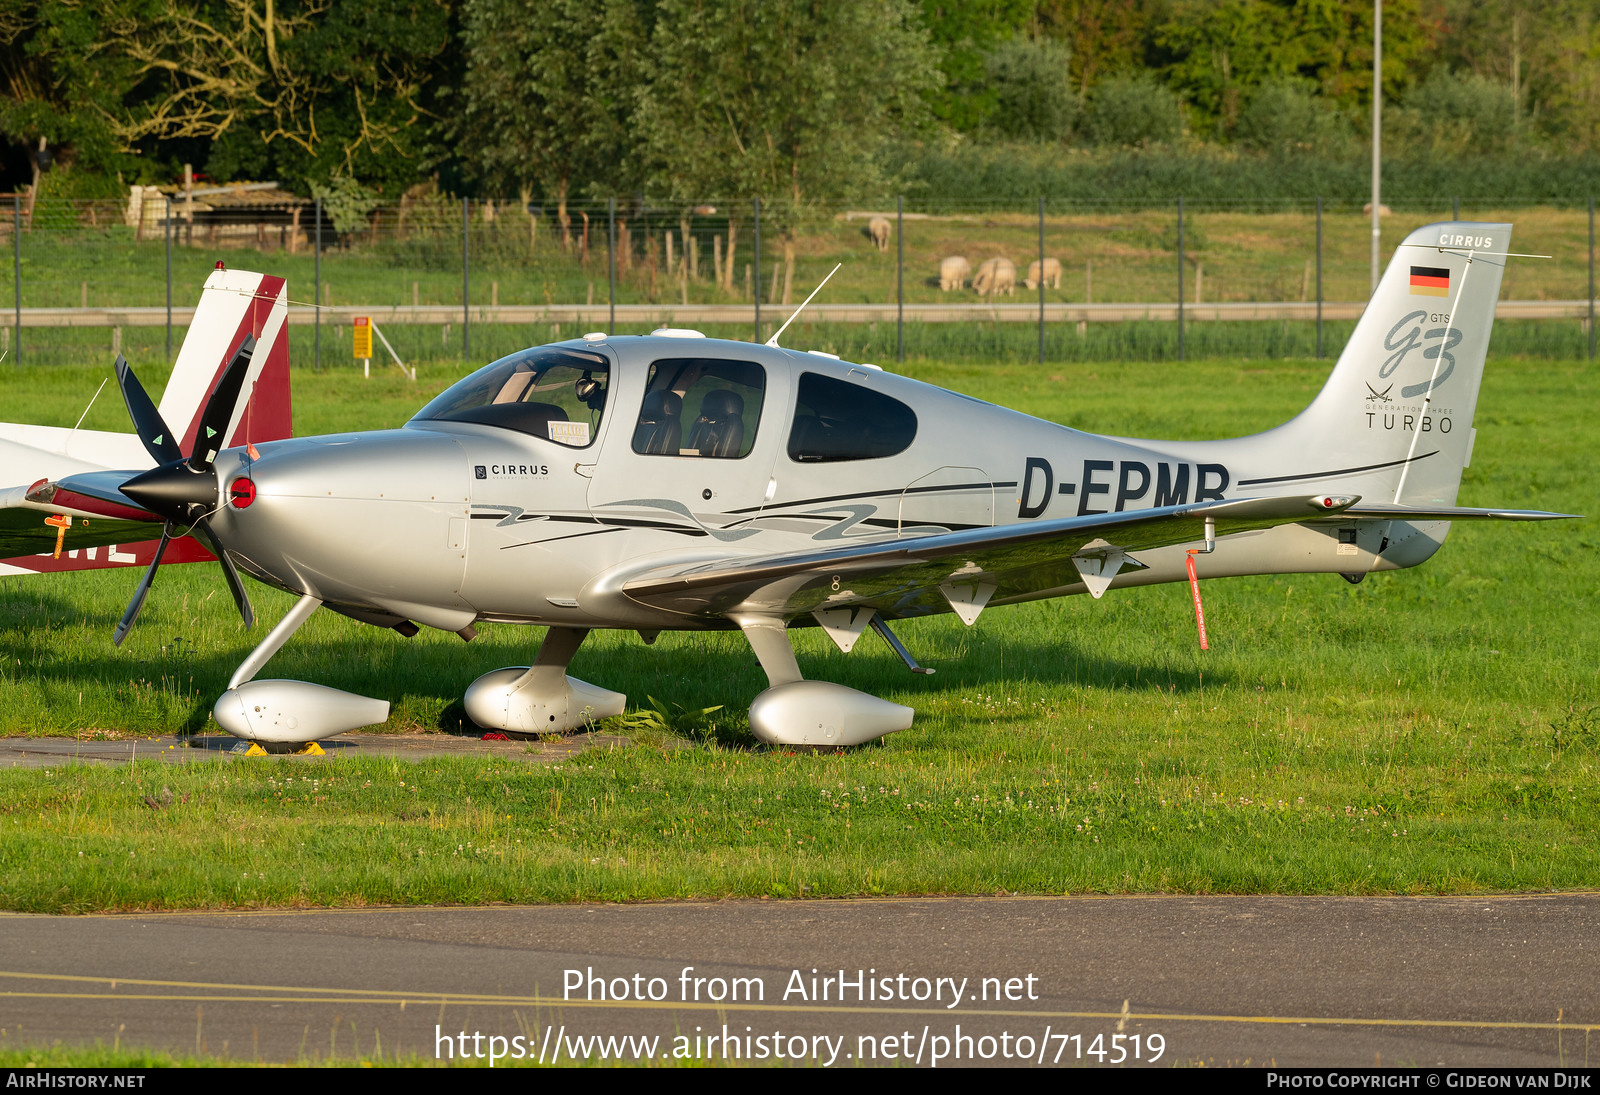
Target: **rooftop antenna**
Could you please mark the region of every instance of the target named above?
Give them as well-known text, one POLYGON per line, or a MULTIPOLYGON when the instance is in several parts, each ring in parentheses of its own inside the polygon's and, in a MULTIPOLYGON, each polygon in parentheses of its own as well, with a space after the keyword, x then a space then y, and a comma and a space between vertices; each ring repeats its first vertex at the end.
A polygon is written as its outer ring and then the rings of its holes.
POLYGON ((842 263, 838 263, 822 280, 807 298, 783 324, 765 344, 770 347, 779 348, 778 338, 804 309, 833 275, 842 267, 842 263))

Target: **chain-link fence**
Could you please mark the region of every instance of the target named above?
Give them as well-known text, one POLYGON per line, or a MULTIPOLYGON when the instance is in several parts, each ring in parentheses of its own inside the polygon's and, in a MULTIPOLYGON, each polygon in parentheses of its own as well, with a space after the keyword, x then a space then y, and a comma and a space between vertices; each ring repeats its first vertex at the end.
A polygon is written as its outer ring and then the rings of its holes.
MULTIPOLYGON (((1050 199, 1025 208, 945 200, 785 212, 752 201, 663 206, 640 201, 547 205, 438 196, 335 214, 312 200, 224 205, 139 189, 126 203, 0 198, 0 243, 12 252, 0 300, 12 312, 0 328, 0 351, 29 364, 92 360, 120 351, 134 361, 171 360, 205 277, 218 261, 284 276, 290 284, 292 360, 324 367, 351 361, 351 318, 370 315, 403 360, 483 361, 525 346, 596 330, 639 334, 666 324, 744 339, 767 338, 836 266, 841 267, 783 341, 876 362, 926 355, 1049 360, 1335 354, 1363 306, 1371 285, 1369 215, 1349 204, 1318 203, 1268 212, 1192 203, 1112 207, 1050 199)), ((1382 217, 1381 252, 1386 263, 1396 244, 1419 225, 1456 218, 1514 222, 1516 251, 1552 257, 1510 260, 1503 283, 1495 350, 1576 357, 1592 355, 1592 215, 1583 209, 1463 207, 1447 198, 1433 207, 1396 207, 1382 217)))

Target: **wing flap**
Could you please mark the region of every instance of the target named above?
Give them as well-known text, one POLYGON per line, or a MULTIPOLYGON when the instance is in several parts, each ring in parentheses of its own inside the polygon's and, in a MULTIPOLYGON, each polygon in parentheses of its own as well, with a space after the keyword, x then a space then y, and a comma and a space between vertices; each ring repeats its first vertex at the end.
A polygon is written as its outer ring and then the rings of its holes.
POLYGON ((1339 516, 1361 518, 1407 520, 1490 520, 1535 521, 1578 518, 1580 515, 1544 511, 1489 508, 1451 507, 1423 507, 1382 504, 1358 504, 1345 509, 1339 516))
POLYGON ((995 601, 1080 582, 1079 554, 1117 550, 1126 554, 1202 540, 1211 521, 1218 536, 1331 516, 1359 501, 1357 497, 1300 496, 1228 500, 1008 525, 833 548, 829 550, 701 563, 641 573, 621 585, 623 594, 642 605, 692 616, 760 615, 789 617, 850 604, 869 604, 893 619, 946 611, 951 603, 939 587, 993 585, 995 601))

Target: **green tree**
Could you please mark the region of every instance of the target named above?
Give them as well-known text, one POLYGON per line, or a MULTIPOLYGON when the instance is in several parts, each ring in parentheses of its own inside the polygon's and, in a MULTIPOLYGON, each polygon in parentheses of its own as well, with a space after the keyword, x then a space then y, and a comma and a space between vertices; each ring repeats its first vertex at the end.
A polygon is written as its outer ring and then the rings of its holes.
POLYGON ((0 12, 0 49, 11 78, 0 106, 0 128, 16 139, 35 135, 71 145, 106 170, 179 155, 207 163, 214 175, 230 175, 240 167, 275 174, 301 189, 338 174, 382 187, 406 186, 425 168, 432 87, 452 70, 452 0, 368 0, 360 5, 325 0, 102 0, 92 5, 66 0, 8 0, 0 12))
POLYGON ((1241 113, 1234 134, 1240 145, 1260 151, 1282 153, 1312 152, 1336 156, 1349 151, 1353 135, 1348 119, 1329 102, 1317 96, 1314 84, 1304 79, 1278 78, 1267 80, 1258 87, 1241 113))
POLYGON ((920 0, 920 18, 937 53, 941 79, 925 93, 934 117, 958 133, 977 132, 994 114, 997 105, 996 94, 988 70, 992 50, 1028 29, 1035 12, 1035 0, 920 0))
POLYGON ((639 135, 649 151, 654 188, 680 201, 761 196, 781 205, 775 216, 789 216, 810 203, 878 192, 882 182, 880 151, 898 135, 916 129, 925 113, 923 94, 937 83, 936 55, 908 0, 862 0, 844 5, 802 0, 767 0, 756 5, 735 0, 662 0, 650 40, 655 69, 642 97, 638 117, 639 135))
POLYGON ((1509 0, 1494 4, 1477 4, 1459 0, 1432 0, 1438 66, 1500 84, 1510 94, 1519 138, 1538 137, 1564 152, 1600 148, 1600 12, 1591 0, 1509 0))
POLYGON ((1072 90, 1069 68, 1070 54, 1066 45, 1055 40, 1018 37, 1001 44, 990 52, 987 62, 988 85, 996 103, 988 127, 1007 136, 1033 140, 1064 140, 1069 136, 1079 104, 1072 90))
POLYGON ((1292 7, 1264 0, 1209 0, 1205 3, 1184 3, 1175 8, 1169 18, 1155 29, 1154 42, 1169 60, 1164 70, 1168 86, 1179 92, 1196 111, 1197 130, 1220 136, 1231 135, 1250 91, 1267 79, 1294 75, 1305 58, 1294 27, 1292 7))
POLYGON ((464 38, 467 54, 464 116, 457 131, 466 156, 488 183, 503 189, 537 186, 556 201, 564 239, 569 229, 568 200, 577 191, 617 194, 637 182, 640 161, 633 132, 634 113, 648 66, 660 63, 641 54, 655 13, 650 3, 616 0, 469 0, 465 12, 464 38))
POLYGON ((1070 49, 1079 98, 1085 98, 1096 83, 1113 74, 1125 74, 1145 67, 1149 53, 1151 29, 1168 0, 1039 0, 1037 19, 1044 33, 1060 38, 1070 49))
POLYGON ((1176 97, 1147 73, 1140 73, 1130 76, 1114 76, 1104 81, 1092 92, 1085 111, 1084 129, 1091 143, 1103 146, 1134 146, 1166 142, 1176 139, 1180 131, 1179 105, 1176 97))
POLYGON ((1456 74, 1440 69, 1411 91, 1395 114, 1395 130, 1401 141, 1413 151, 1434 155, 1480 155, 1504 153, 1513 146, 1516 134, 1514 102, 1510 86, 1485 77, 1469 74, 1456 74))

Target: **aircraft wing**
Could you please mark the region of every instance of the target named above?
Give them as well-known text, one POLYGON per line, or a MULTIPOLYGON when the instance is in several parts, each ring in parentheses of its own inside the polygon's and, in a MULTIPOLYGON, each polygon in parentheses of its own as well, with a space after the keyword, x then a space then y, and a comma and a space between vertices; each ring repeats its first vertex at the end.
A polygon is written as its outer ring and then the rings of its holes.
POLYGON ((27 488, 15 487, 0 491, 0 560, 53 554, 65 519, 62 547, 75 558, 79 550, 140 543, 159 531, 160 519, 121 495, 117 487, 137 471, 86 473, 70 477, 76 490, 56 483, 41 482, 27 488))
POLYGON ((1333 516, 1355 504, 1359 497, 1294 496, 1216 501, 1007 525, 837 547, 826 550, 695 564, 644 572, 623 583, 622 594, 642 604, 691 616, 758 616, 790 618, 820 610, 868 604, 890 619, 924 615, 953 607, 966 618, 965 605, 973 618, 988 600, 1015 597, 1081 582, 1101 592, 1121 566, 1143 567, 1130 553, 1203 540, 1207 520, 1214 522, 1216 536, 1333 516))
POLYGON ((953 608, 970 622, 990 599, 1004 600, 1083 582, 1098 597, 1121 567, 1143 568, 1132 553, 1203 540, 1208 519, 1218 536, 1292 523, 1350 519, 1442 520, 1475 519, 1545 520, 1569 515, 1535 511, 1359 505, 1359 496, 1299 496, 1216 501, 1007 525, 837 547, 828 550, 692 564, 641 573, 622 583, 622 594, 642 604, 692 616, 764 616, 788 619, 816 611, 867 604, 889 618, 920 616, 953 608))

